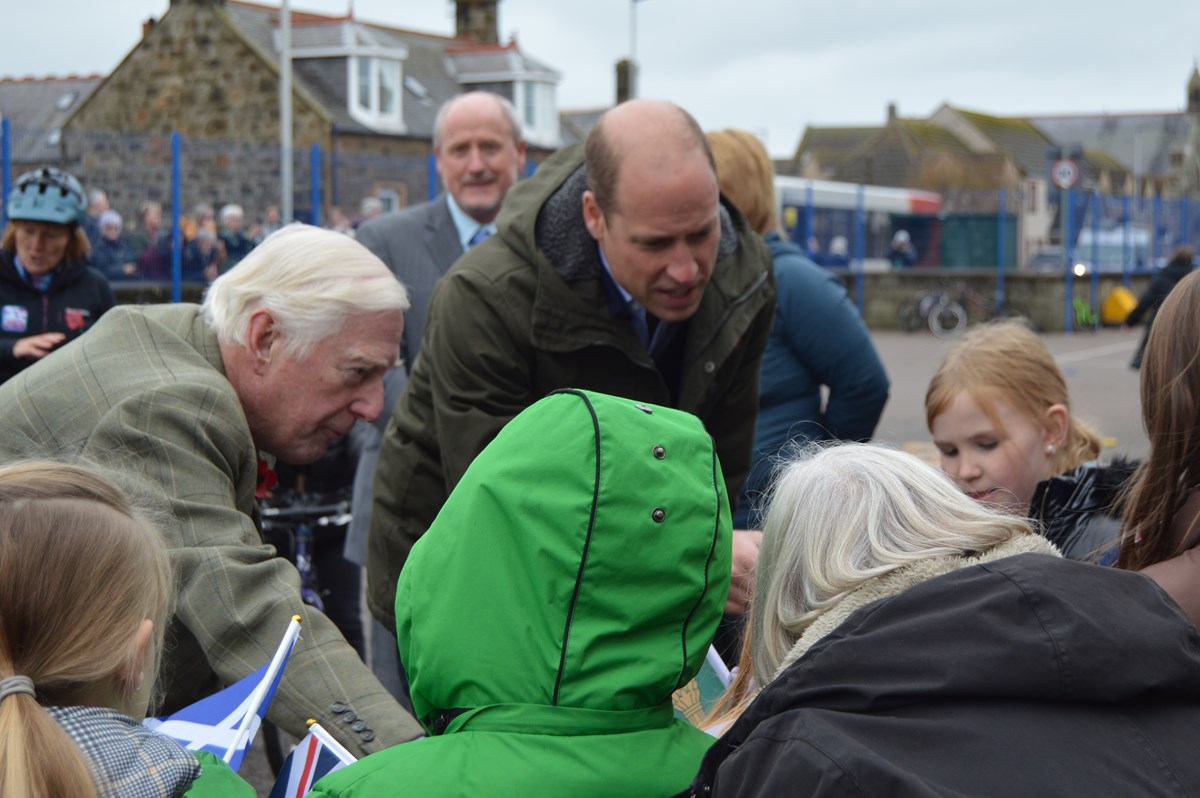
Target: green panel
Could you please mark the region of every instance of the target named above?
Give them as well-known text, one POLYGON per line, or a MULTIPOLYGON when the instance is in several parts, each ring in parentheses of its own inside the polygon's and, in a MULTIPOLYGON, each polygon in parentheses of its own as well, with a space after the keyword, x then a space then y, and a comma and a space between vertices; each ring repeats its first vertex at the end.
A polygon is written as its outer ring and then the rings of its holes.
MULTIPOLYGON (((998 219, 996 214, 952 214, 943 219, 940 253, 942 266, 953 268, 995 268, 997 256, 998 219)), ((1017 226, 1015 217, 1009 214, 1005 221, 1005 270, 1015 270, 1017 261, 1017 226)))

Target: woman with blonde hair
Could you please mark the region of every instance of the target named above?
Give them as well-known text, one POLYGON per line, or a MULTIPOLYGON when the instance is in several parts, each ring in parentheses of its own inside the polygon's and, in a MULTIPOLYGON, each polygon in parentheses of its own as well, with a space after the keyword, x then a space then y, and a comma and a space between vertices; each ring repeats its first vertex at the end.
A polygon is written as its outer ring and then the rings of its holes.
POLYGON ((763 237, 772 254, 777 290, 776 318, 763 360, 753 468, 746 482, 733 519, 736 529, 754 525, 753 508, 769 485, 773 466, 784 446, 820 441, 870 439, 888 397, 889 380, 862 320, 837 277, 819 267, 783 237, 778 220, 773 164, 760 140, 746 131, 727 129, 706 134, 713 154, 722 194, 740 210, 752 228, 763 237))
POLYGON ((170 565, 161 538, 118 487, 87 469, 69 465, 33 462, 0 468, 0 795, 45 798, 64 796, 192 796, 254 794, 217 758, 199 760, 176 742, 140 725, 150 705, 173 593, 170 565))
POLYGON ((1073 560, 1112 556, 1119 532, 1117 503, 1122 485, 1132 472, 1132 465, 1119 460, 1107 467, 1097 464, 1102 442, 1096 432, 1072 413, 1066 381, 1046 346, 1032 330, 1016 320, 976 327, 945 354, 929 385, 925 401, 927 422, 940 456, 942 468, 971 498, 1035 520, 1040 531, 1073 560))
POLYGON ((783 794, 924 796, 997 795, 1165 795, 1200 778, 1195 719, 1200 703, 1195 674, 1200 664, 1200 634, 1148 579, 1065 559, 1023 519, 971 500, 935 468, 909 454, 872 445, 850 444, 810 451, 785 464, 769 499, 750 615, 749 665, 754 681, 729 715, 733 722, 707 754, 688 795, 774 796, 783 794), (1136 729, 1142 749, 1130 750, 1130 728, 1136 729), (1171 774, 1147 780, 1146 772, 1171 774))
MULTIPOLYGON (((777 292, 775 318, 762 362, 751 469, 732 517, 735 529, 758 529, 757 509, 770 483, 775 465, 785 447, 832 440, 867 440, 872 436, 889 394, 889 380, 865 325, 838 278, 810 261, 801 250, 783 237, 777 214, 773 164, 760 140, 746 131, 727 129, 706 134, 713 155, 722 194, 744 215, 751 228, 763 238, 771 253, 777 292)), ((741 618, 730 615, 721 624, 715 644, 725 661, 732 662, 740 645, 741 618)))
POLYGON ((1123 517, 1124 532, 1117 565, 1122 568, 1143 571, 1163 587, 1196 624, 1200 624, 1200 504, 1200 310, 1200 274, 1193 273, 1182 279, 1162 304, 1146 342, 1140 377, 1142 417, 1151 448, 1130 486, 1123 517))

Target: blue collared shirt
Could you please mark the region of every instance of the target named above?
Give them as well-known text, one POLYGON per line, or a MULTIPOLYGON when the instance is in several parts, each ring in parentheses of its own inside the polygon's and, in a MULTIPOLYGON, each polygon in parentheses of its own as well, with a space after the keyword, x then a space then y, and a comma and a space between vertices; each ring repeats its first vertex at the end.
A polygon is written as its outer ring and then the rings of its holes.
POLYGON ((648 331, 648 313, 614 277, 602 248, 597 243, 597 248, 604 271, 604 281, 609 297, 609 309, 612 317, 627 316, 633 328, 651 355, 655 358, 662 352, 673 337, 678 325, 658 320, 652 336, 648 331))

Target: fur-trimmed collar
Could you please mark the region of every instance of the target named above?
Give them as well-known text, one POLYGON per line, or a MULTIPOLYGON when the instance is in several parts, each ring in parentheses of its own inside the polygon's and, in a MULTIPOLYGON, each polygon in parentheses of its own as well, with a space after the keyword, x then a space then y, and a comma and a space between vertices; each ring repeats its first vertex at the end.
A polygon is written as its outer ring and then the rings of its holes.
POLYGON ((1025 553, 1032 553, 1062 556, 1053 544, 1038 534, 1019 534, 985 551, 966 556, 946 555, 923 559, 871 579, 829 607, 809 625, 778 668, 773 678, 777 679, 783 671, 803 656, 814 644, 831 633, 856 611, 875 601, 893 596, 919 584, 952 571, 1025 553))

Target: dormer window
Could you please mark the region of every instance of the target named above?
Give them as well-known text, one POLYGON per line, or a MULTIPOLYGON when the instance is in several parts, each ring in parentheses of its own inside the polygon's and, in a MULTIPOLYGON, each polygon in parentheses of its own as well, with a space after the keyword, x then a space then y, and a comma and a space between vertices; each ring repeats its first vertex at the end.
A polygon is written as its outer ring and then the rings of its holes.
POLYGON ((401 106, 400 95, 402 83, 401 63, 397 60, 378 56, 356 56, 350 59, 352 65, 351 84, 353 88, 351 110, 352 115, 368 125, 379 127, 393 127, 401 124, 401 106))
POLYGON ((552 83, 537 81, 517 81, 515 104, 521 112, 524 131, 528 139, 536 143, 550 143, 558 141, 558 116, 555 99, 555 88, 552 83))

